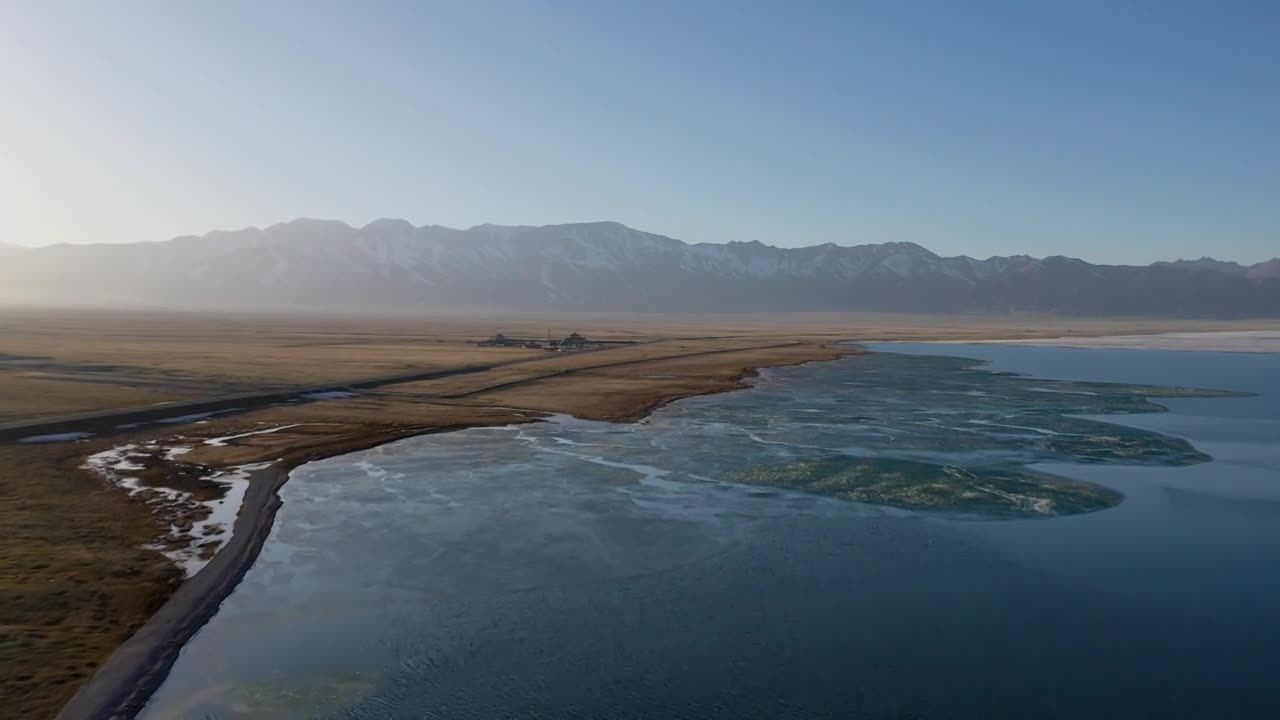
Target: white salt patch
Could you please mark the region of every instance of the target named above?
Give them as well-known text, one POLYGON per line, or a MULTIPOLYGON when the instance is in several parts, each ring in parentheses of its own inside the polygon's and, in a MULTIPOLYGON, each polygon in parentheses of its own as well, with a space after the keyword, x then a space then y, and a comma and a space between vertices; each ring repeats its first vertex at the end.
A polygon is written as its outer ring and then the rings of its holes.
POLYGON ((31 436, 22 438, 18 442, 30 444, 71 441, 84 439, 93 436, 93 433, 83 432, 69 432, 63 433, 31 436))

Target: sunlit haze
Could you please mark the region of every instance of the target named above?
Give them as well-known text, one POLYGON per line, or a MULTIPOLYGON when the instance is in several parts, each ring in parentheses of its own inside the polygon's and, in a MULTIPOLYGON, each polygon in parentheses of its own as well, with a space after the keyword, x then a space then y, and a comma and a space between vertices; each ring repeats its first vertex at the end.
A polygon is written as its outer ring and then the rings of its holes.
POLYGON ((1280 0, 175 0, 0 0, 0 707, 7 718, 170 720, 177 718, 564 718, 746 720, 921 718, 1280 718, 1280 119, 1280 0))
POLYGON ((383 216, 454 227, 609 220, 693 242, 757 240, 780 246, 914 241, 944 255, 1065 254, 1096 262, 1138 263, 1204 255, 1253 263, 1280 254, 1280 4, 1187 2, 756 3, 666 2, 250 3, 36 2, 8 0, 0 10, 0 242, 25 244, 143 241, 313 217, 340 219, 358 226, 383 216))

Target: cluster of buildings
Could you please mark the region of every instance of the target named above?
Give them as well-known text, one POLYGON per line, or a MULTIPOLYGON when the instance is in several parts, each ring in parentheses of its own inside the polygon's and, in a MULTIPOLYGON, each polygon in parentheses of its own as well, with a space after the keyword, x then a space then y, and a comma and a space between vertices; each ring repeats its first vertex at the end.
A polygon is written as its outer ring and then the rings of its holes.
POLYGON ((583 350, 598 347, 598 343, 592 342, 575 331, 563 339, 549 339, 543 342, 537 340, 511 337, 498 333, 487 339, 478 343, 479 346, 490 347, 519 347, 529 349, 543 349, 550 352, 583 350))

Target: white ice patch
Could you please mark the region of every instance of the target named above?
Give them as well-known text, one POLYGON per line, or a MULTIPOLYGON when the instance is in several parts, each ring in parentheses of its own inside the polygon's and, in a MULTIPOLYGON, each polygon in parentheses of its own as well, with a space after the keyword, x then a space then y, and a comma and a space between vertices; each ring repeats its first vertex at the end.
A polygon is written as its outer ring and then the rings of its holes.
POLYGON ((28 444, 61 442, 79 440, 94 436, 93 433, 85 432, 69 432, 63 433, 31 436, 22 438, 18 442, 28 444))
POLYGON ((237 439, 258 435, 274 433, 303 425, 300 423, 287 425, 261 430, 214 438, 207 439, 203 441, 205 445, 220 447, 224 446, 230 441, 237 439))
MULTIPOLYGON (((187 546, 175 549, 166 549, 162 546, 148 546, 162 553, 181 568, 187 577, 193 576, 208 563, 209 558, 201 557, 201 546, 211 540, 220 540, 219 549, 229 541, 237 514, 248 486, 250 473, 269 467, 271 462, 241 465, 218 472, 207 479, 225 485, 225 490, 221 498, 203 502, 197 501, 190 493, 172 488, 142 485, 140 478, 127 473, 145 468, 133 459, 150 456, 156 448, 127 444, 97 453, 87 457, 83 467, 92 471, 133 495, 144 494, 147 503, 160 501, 192 505, 203 504, 211 511, 206 518, 193 524, 187 546)), ((168 460, 190 451, 190 446, 177 446, 164 449, 164 457, 168 460)))
POLYGON ((375 481, 382 481, 391 476, 390 472, 368 461, 360 461, 355 464, 355 467, 364 472, 369 479, 375 481))
POLYGON ((222 548, 231 539, 236 518, 249 484, 249 474, 270 467, 270 461, 232 467, 207 478, 225 485, 226 489, 222 498, 202 503, 211 510, 207 518, 194 524, 191 531, 192 539, 187 548, 165 553, 185 570, 187 577, 192 577, 212 559, 199 557, 199 546, 212 539, 220 539, 222 548))
POLYGON ((143 469, 141 465, 132 462, 131 458, 143 455, 137 444, 127 444, 89 455, 82 467, 91 470, 134 495, 145 491, 151 492, 170 500, 178 500, 188 497, 187 493, 170 488, 142 486, 140 478, 124 474, 128 472, 143 469))

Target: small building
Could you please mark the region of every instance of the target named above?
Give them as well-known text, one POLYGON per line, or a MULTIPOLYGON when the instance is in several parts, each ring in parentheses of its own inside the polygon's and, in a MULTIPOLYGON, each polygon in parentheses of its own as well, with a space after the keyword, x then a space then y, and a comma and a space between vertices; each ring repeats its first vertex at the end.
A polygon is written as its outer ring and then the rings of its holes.
POLYGON ((490 347, 506 347, 519 346, 521 341, 509 338, 501 333, 498 333, 493 336, 485 340, 478 343, 479 346, 490 347))
POLYGON ((559 343, 561 349, 583 349, 589 347, 592 343, 575 331, 559 343))

